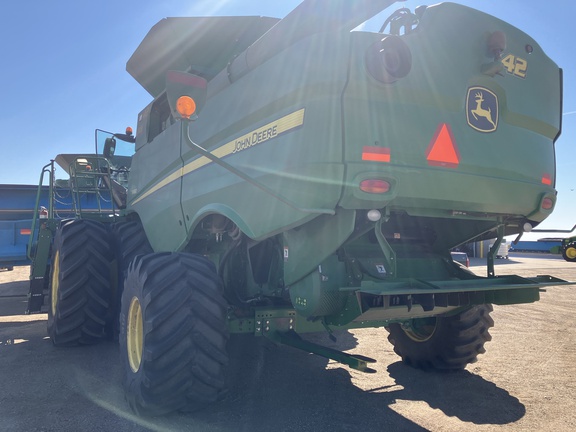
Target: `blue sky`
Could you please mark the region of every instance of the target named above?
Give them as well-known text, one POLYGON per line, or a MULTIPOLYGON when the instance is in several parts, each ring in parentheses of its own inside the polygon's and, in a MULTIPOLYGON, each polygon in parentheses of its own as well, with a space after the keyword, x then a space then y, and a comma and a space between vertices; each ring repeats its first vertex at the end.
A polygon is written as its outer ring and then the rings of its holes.
MULTIPOLYGON (((127 125, 135 127, 137 114, 151 99, 147 92, 139 86, 125 70, 126 62, 150 28, 162 18, 173 16, 244 15, 284 16, 298 4, 299 0, 115 0, 88 1, 74 0, 32 0, 3 2, 0 18, 0 53, 2 60, 0 71, 0 129, 2 133, 0 140, 0 184, 36 184, 42 166, 59 153, 89 152, 93 150, 94 130, 98 128, 113 131, 123 131, 127 125)), ((558 203, 554 213, 540 228, 566 228, 576 224, 576 89, 576 32, 571 18, 576 15, 576 3, 571 0, 549 0, 545 2, 533 0, 462 0, 454 1, 489 13, 514 25, 532 36, 558 65, 564 69, 564 99, 563 134, 557 143, 557 175, 558 203)), ((386 17, 396 8, 407 7, 413 10, 417 5, 436 3, 410 0, 391 7, 372 21, 372 28, 377 30, 386 17)))

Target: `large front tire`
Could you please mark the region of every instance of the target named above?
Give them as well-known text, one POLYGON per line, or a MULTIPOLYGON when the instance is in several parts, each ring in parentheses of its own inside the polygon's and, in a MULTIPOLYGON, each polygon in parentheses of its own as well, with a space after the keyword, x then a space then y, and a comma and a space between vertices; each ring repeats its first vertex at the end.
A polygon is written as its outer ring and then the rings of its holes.
POLYGON ((388 339, 392 344, 395 351, 407 365, 424 370, 434 369, 447 371, 464 369, 467 364, 475 362, 478 355, 485 352, 484 344, 492 339, 488 331, 495 324, 489 314, 494 308, 489 304, 472 307, 453 316, 414 319, 402 324, 391 324, 387 329, 389 333, 388 339))
POLYGON ((96 343, 105 336, 105 327, 110 318, 111 284, 110 279, 111 265, 113 257, 106 226, 96 221, 79 219, 64 221, 57 231, 54 239, 50 281, 50 298, 48 310, 48 333, 55 346, 69 346, 96 343))
POLYGON ((199 255, 180 253, 154 253, 138 257, 129 265, 122 297, 119 343, 124 374, 124 385, 127 401, 133 411, 141 415, 160 415, 175 411, 193 411, 217 400, 225 386, 225 368, 228 362, 226 347, 228 336, 226 321, 227 306, 222 293, 222 284, 211 261, 199 255))

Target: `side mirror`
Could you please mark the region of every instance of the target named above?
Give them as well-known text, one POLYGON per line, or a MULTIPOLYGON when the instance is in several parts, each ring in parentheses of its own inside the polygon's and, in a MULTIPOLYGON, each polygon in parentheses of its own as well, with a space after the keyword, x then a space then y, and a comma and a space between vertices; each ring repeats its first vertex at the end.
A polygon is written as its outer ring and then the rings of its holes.
POLYGON ((177 119, 183 119, 192 120, 198 114, 205 104, 207 89, 207 82, 204 78, 184 72, 174 71, 168 71, 166 75, 166 89, 167 97, 173 116, 177 119))
POLYGON ((104 157, 109 158, 113 156, 116 148, 116 140, 113 138, 106 138, 103 151, 103 155, 104 157))

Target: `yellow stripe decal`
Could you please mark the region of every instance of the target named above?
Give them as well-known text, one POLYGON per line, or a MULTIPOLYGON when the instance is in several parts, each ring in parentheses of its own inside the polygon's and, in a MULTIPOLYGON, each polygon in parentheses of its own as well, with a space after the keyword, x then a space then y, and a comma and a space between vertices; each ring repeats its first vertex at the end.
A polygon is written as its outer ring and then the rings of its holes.
POLYGON ((172 182, 181 178, 182 174, 182 170, 180 167, 178 170, 172 173, 157 183, 142 195, 132 202, 132 205, 147 197, 158 190, 172 182))
MULTIPOLYGON (((250 148, 267 141, 300 126, 304 124, 304 116, 305 108, 299 110, 263 126, 221 146, 211 152, 215 156, 221 158, 250 148)), ((175 171, 157 183, 139 197, 132 202, 133 205, 172 182, 212 162, 207 157, 201 156, 175 171)))

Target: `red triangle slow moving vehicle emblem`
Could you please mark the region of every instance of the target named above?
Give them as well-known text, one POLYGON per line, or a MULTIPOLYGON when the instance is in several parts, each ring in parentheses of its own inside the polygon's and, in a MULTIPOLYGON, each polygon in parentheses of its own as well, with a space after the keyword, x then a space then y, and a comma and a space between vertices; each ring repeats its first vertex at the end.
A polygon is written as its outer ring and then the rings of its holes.
POLYGON ((460 157, 450 126, 446 123, 441 123, 438 127, 434 135, 426 152, 427 161, 429 165, 455 168, 459 165, 460 157))

